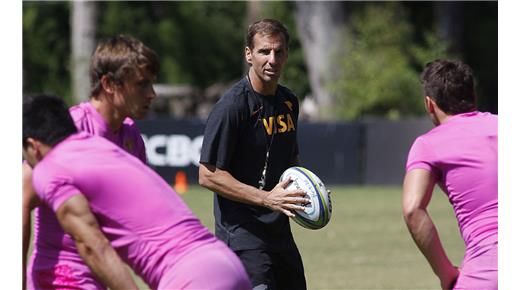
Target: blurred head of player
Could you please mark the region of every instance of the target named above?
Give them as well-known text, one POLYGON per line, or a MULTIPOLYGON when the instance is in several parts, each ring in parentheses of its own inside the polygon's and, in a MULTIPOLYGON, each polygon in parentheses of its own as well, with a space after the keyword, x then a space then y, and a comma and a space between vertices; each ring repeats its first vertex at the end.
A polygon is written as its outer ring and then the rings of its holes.
POLYGON ((281 74, 288 57, 289 34, 286 28, 281 22, 271 19, 264 19, 254 23, 249 26, 246 38, 245 58, 250 67, 250 74, 251 79, 257 80, 272 86, 276 85, 281 74))
POLYGON ((159 62, 157 54, 151 49, 135 38, 123 35, 109 38, 100 42, 91 58, 90 72, 91 88, 91 98, 107 102, 118 115, 135 119, 141 119, 145 117, 150 107, 152 101, 156 96, 155 92, 152 86, 156 79, 159 69, 159 62))
POLYGON ((441 110, 443 114, 450 115, 454 115, 469 112, 476 110, 476 96, 473 73, 471 68, 466 64, 458 60, 446 60, 438 59, 427 64, 421 75, 421 81, 425 102, 426 109, 435 125, 439 125, 439 114, 438 110, 441 110))
POLYGON ((38 163, 51 148, 72 134, 76 133, 77 129, 63 100, 57 97, 49 95, 42 94, 26 97, 23 103, 23 152, 24 158, 32 168, 38 163))

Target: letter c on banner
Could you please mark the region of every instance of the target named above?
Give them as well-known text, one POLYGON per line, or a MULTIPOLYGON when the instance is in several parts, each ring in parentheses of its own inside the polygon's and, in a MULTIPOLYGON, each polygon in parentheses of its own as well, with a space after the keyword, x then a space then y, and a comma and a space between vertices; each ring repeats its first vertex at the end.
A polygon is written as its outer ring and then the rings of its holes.
POLYGON ((166 135, 154 135, 149 138, 142 134, 143 139, 145 143, 147 159, 151 165, 160 166, 166 166, 166 156, 163 154, 157 152, 157 148, 166 147, 167 139, 166 135))

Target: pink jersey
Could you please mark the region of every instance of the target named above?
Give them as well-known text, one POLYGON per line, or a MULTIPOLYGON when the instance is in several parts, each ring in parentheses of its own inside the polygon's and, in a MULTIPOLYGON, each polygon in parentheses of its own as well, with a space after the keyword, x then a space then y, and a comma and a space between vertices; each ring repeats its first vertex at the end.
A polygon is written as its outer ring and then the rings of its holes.
MULTIPOLYGON (((435 176, 437 183, 447 194, 456 216, 462 237, 466 245, 466 252, 462 266, 461 277, 464 273, 464 265, 472 263, 473 259, 490 255, 485 251, 493 252, 498 245, 498 173, 497 138, 498 119, 496 115, 476 111, 452 116, 445 122, 415 140, 409 153, 407 165, 407 171, 420 168, 428 170, 435 176)), ((492 268, 496 266, 496 255, 494 266, 490 262, 490 258, 486 257, 486 262, 481 262, 477 268, 486 264, 492 268)))
MULTIPOLYGON (((90 207, 100 225, 101 229, 119 254, 150 287, 157 288, 163 276, 168 277, 176 262, 189 252, 198 247, 217 242, 216 238, 203 226, 182 200, 170 187, 167 183, 150 168, 115 145, 98 136, 92 136, 82 132, 69 137, 54 147, 33 169, 33 184, 38 195, 44 204, 56 211, 62 203, 74 195, 83 194, 89 202, 90 207)), ((67 240, 63 240, 62 251, 65 256, 71 249, 67 240)))
POLYGON ((129 118, 125 119, 121 128, 117 133, 112 132, 108 124, 92 105, 90 102, 84 102, 70 108, 69 110, 78 130, 87 132, 93 135, 101 136, 111 141, 118 146, 124 149, 129 153, 137 157, 146 163, 146 154, 144 142, 139 131, 135 125, 133 120, 129 118))
MULTIPOLYGON (((28 273, 28 283, 29 289, 57 288, 76 285, 83 289, 105 289, 94 278, 89 269, 84 263, 78 253, 71 237, 63 231, 52 210, 44 204, 35 209, 34 235, 35 245, 28 273)), ((78 130, 94 135, 102 136, 138 158, 146 164, 145 146, 139 131, 132 120, 127 117, 118 133, 112 132, 107 123, 89 102, 84 102, 70 108, 70 113, 78 130)))

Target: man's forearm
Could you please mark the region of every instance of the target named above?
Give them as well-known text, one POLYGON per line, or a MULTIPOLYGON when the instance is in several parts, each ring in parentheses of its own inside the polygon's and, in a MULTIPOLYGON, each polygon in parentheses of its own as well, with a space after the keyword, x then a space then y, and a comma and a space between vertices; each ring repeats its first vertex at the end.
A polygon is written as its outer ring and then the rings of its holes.
POLYGON ((403 197, 402 202, 404 219, 415 242, 431 266, 434 272, 440 279, 442 289, 451 289, 452 285, 458 276, 458 271, 449 260, 443 248, 438 234, 434 224, 426 210, 427 206, 430 202, 435 182, 433 175, 429 171, 422 169, 414 169, 407 173, 403 185, 403 197))
POLYGON ((267 193, 252 186, 242 183, 237 180, 227 172, 219 170, 218 169, 201 164, 201 167, 199 171, 199 181, 200 185, 210 190, 218 193, 229 199, 243 203, 254 205, 264 206, 262 203, 267 193))
POLYGON ((277 184, 271 191, 267 192, 246 184, 242 183, 237 180, 226 171, 218 169, 212 166, 201 164, 199 171, 199 181, 200 185, 209 189, 229 199, 243 203, 266 207, 272 210, 281 212, 290 217, 295 216, 293 211, 298 210, 302 211, 306 209, 302 205, 310 202, 304 191, 299 189, 295 190, 285 190, 291 181, 288 179, 277 184))
POLYGON ((428 261, 434 272, 438 277, 442 279, 448 275, 446 274, 453 270, 453 266, 446 254, 442 245, 437 231, 433 222, 428 214, 425 210, 419 209, 410 214, 406 219, 406 222, 409 230, 416 244, 425 257, 428 261))
POLYGON ((84 242, 80 241, 76 243, 77 248, 80 255, 95 275, 103 284, 111 289, 138 289, 127 267, 112 247, 107 239, 103 236, 94 237, 89 241, 84 242))
POLYGON ((71 197, 60 206, 56 212, 56 215, 63 229, 74 238, 79 254, 92 271, 99 281, 112 290, 119 289, 138 289, 128 269, 104 235, 101 231, 96 219, 90 210, 87 199, 83 195, 79 194, 71 197))

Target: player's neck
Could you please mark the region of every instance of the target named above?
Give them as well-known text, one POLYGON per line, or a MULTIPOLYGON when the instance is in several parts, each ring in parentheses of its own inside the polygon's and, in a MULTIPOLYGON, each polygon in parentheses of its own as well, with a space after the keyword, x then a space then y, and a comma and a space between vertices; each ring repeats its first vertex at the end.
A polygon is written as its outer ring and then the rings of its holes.
POLYGON ((435 111, 435 112, 431 118, 435 126, 438 126, 446 122, 446 121, 452 116, 445 113, 441 110, 437 108, 435 111))
POLYGON ((278 85, 276 81, 269 82, 265 82, 262 80, 250 69, 248 73, 249 78, 254 91, 262 95, 269 96, 274 96, 276 93, 277 85, 278 85))
POLYGON ((435 126, 438 126, 442 124, 448 120, 451 116, 443 111, 436 103, 435 100, 428 96, 426 96, 424 102, 425 100, 425 107, 429 116, 431 120, 435 126))
POLYGON ((438 117, 439 121, 441 124, 447 121, 451 115, 443 114, 439 116, 438 117))
POLYGON ((109 102, 107 102, 105 98, 100 97, 98 98, 91 98, 90 102, 96 110, 102 117, 108 125, 113 133, 118 131, 121 127, 125 117, 118 112, 109 102))

